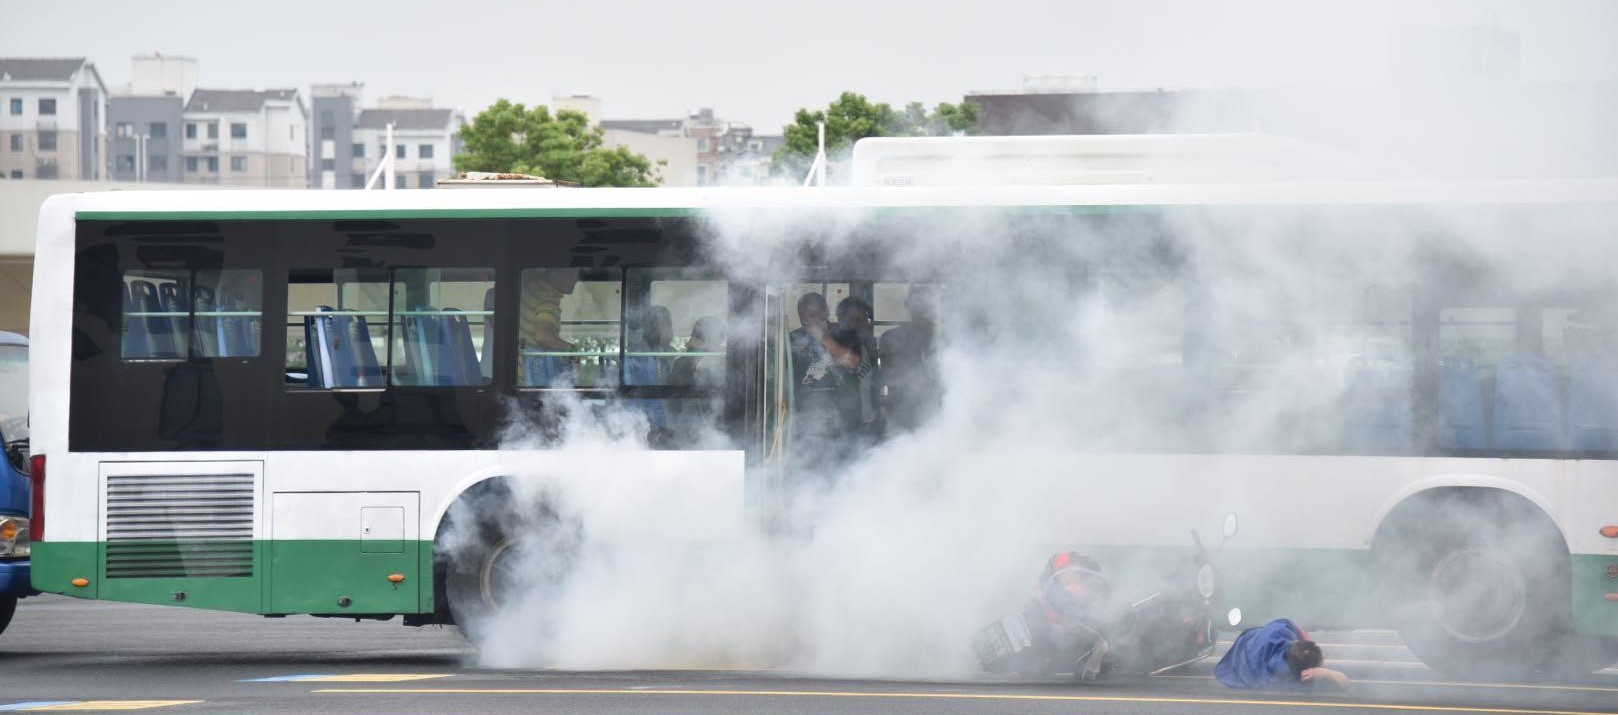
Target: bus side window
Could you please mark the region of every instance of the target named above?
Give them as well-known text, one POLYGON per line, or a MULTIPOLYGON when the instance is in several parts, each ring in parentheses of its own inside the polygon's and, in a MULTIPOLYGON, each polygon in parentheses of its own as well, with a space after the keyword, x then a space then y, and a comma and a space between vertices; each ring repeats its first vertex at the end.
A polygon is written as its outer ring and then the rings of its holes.
POLYGON ((459 386, 487 384, 485 339, 492 333, 488 329, 492 316, 492 306, 486 309, 487 297, 494 289, 494 270, 490 268, 413 268, 396 270, 393 276, 391 313, 394 321, 390 327, 394 342, 391 350, 390 383, 396 385, 433 386, 459 386))
POLYGON ((625 401, 627 408, 644 415, 655 444, 672 440, 687 443, 701 441, 721 412, 726 373, 725 356, 729 307, 729 283, 677 270, 637 269, 628 272, 626 295, 630 309, 625 326, 623 385, 630 388, 646 387, 686 388, 677 396, 651 398, 635 397, 625 401))
POLYGON ((187 270, 133 270, 124 276, 124 329, 121 354, 127 359, 181 360, 194 357, 253 357, 259 355, 262 314, 262 272, 256 269, 217 269, 187 270))
POLYGON ((287 326, 286 373, 288 386, 319 389, 378 388, 383 386, 378 356, 385 354, 390 336, 388 321, 388 275, 383 269, 294 269, 289 276, 287 326))
POLYGON ((573 389, 608 388, 618 383, 622 302, 622 273, 617 268, 589 269, 557 267, 553 268, 529 268, 521 271, 518 328, 520 386, 531 388, 573 389))

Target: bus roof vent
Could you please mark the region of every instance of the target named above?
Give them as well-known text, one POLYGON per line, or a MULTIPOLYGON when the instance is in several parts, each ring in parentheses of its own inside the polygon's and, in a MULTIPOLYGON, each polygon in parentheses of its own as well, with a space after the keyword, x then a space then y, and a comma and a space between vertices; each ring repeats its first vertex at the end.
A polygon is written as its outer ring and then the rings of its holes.
POLYGON ((550 179, 539 176, 524 174, 493 172, 460 172, 456 179, 441 179, 436 182, 440 188, 497 187, 574 188, 579 187, 578 183, 569 181, 550 179))

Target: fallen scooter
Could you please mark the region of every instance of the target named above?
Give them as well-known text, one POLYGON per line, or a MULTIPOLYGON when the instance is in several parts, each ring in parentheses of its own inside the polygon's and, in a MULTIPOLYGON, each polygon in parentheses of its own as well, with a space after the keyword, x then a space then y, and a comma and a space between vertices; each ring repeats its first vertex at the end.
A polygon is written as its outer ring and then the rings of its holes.
MULTIPOLYGON (((1212 653, 1216 642, 1215 614, 1223 607, 1223 591, 1215 561, 1217 549, 1209 551, 1193 528, 1194 556, 1188 568, 1180 568, 1165 581, 1165 587, 1124 605, 1113 602, 1111 587, 1095 561, 1075 552, 1059 553, 1048 561, 1038 592, 1026 601, 1023 608, 978 630, 971 643, 984 669, 989 672, 1046 675, 1070 673, 1080 680, 1092 680, 1104 673, 1160 673, 1194 662, 1212 653)), ((1226 542, 1236 534, 1236 516, 1228 513, 1223 529, 1226 542)), ((1238 609, 1227 614, 1230 625, 1241 622, 1238 609)))

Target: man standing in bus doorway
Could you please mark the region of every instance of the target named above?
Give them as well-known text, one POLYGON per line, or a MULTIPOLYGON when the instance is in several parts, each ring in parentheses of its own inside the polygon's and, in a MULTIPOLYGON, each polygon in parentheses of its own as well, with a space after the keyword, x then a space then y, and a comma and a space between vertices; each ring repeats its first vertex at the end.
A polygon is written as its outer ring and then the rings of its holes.
POLYGON ((940 408, 942 387, 936 355, 936 320, 939 296, 935 285, 913 284, 904 302, 910 314, 910 322, 891 329, 882 336, 880 347, 882 377, 888 408, 888 423, 894 430, 915 430, 940 408))
POLYGON ((552 353, 575 353, 575 346, 561 337, 562 298, 572 293, 579 279, 579 270, 574 268, 552 268, 525 271, 521 295, 520 348, 523 352, 523 384, 531 386, 569 385, 573 380, 573 358, 560 355, 527 355, 529 351, 552 353))
POLYGON ((838 461, 837 450, 849 430, 857 426, 859 411, 857 384, 854 374, 860 363, 859 353, 839 341, 829 320, 829 310, 824 296, 819 293, 806 293, 798 299, 797 310, 801 327, 788 335, 794 383, 794 425, 793 432, 795 461, 811 471, 827 468, 838 461))

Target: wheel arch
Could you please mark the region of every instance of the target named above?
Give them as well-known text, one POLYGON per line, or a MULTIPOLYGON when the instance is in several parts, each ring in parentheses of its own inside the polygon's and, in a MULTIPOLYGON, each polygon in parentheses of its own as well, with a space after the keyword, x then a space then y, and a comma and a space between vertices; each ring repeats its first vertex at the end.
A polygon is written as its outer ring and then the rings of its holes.
POLYGON ((1564 522, 1551 500, 1538 490, 1522 482, 1493 475, 1473 473, 1458 473, 1431 476, 1411 482, 1386 499, 1377 509, 1367 546, 1374 550, 1379 540, 1387 531, 1389 520, 1404 507, 1411 506, 1423 501, 1442 498, 1446 494, 1471 490, 1497 492, 1497 496, 1514 497, 1525 502, 1539 512, 1554 526, 1565 548, 1570 542, 1564 522))

